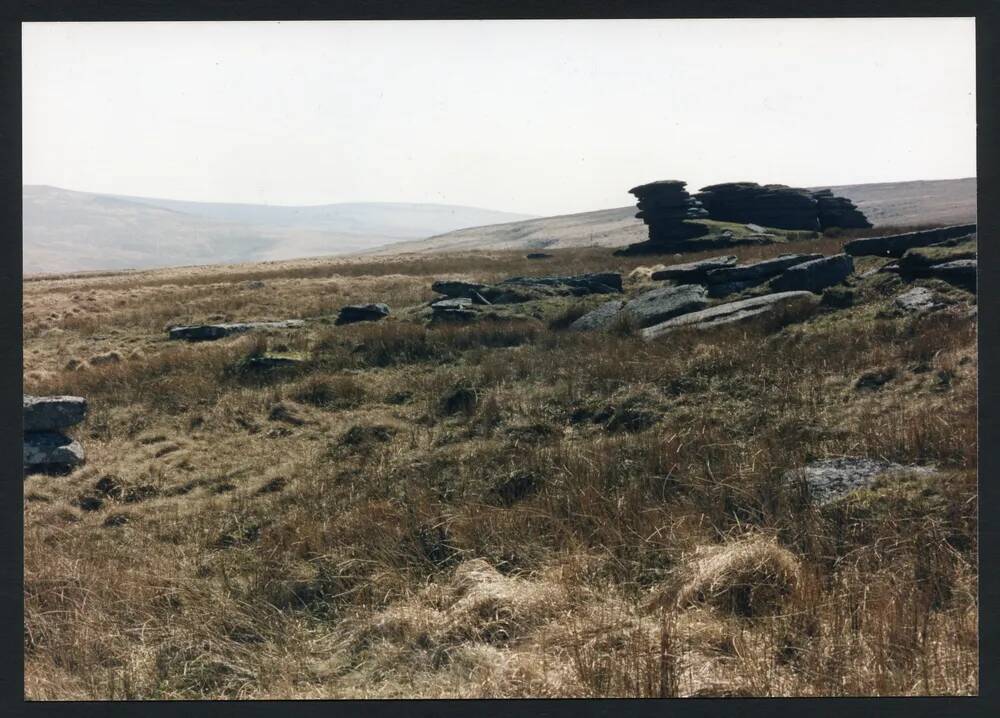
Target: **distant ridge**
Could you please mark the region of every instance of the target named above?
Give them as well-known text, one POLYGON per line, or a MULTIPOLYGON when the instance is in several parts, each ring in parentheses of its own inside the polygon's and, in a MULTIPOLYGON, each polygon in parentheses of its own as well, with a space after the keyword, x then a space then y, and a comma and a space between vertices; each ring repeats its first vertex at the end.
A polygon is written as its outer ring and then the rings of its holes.
POLYGON ((459 228, 526 219, 529 215, 450 205, 377 202, 294 207, 232 203, 212 203, 81 192, 41 185, 23 186, 23 270, 26 274, 143 268, 184 265, 249 262, 351 253, 394 242, 448 232, 459 228))
MULTIPOLYGON (((530 250, 593 246, 619 247, 646 240, 647 236, 646 226, 634 217, 636 210, 634 204, 622 207, 560 216, 538 218, 459 230, 424 239, 397 243, 365 252, 379 254, 511 249, 530 250)), ((875 226, 936 224, 943 225, 976 222, 976 178, 947 179, 814 187, 809 189, 831 188, 836 194, 850 198, 875 226)))

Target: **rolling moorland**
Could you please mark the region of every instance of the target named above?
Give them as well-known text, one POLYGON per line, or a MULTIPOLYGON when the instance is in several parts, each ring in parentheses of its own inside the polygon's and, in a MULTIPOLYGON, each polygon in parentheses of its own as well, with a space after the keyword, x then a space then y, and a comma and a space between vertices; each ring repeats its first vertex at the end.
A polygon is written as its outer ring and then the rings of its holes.
MULTIPOLYGON (((885 227, 814 235, 773 230, 774 242, 672 256, 620 257, 606 247, 556 248, 532 260, 521 250, 457 251, 31 278, 24 285, 25 393, 85 396, 90 412, 72 432, 87 452, 86 462, 63 475, 32 472, 25 480, 25 695, 31 699, 880 695, 977 693, 976 294, 949 282, 885 271, 886 257, 855 256, 851 275, 810 300, 809 310, 787 309, 730 325, 684 328, 653 338, 625 318, 600 331, 577 331, 579 319, 608 301, 608 294, 544 293, 522 301, 444 310, 475 313, 473 322, 434 321, 435 280, 468 280, 489 289, 508 277, 620 272, 623 298, 637 298, 672 282, 653 279, 653 266, 731 255, 744 264, 792 253, 839 254, 849 239, 907 229, 885 227), (846 461, 894 468, 861 487, 821 501, 798 468, 846 461), (168 328, 202 323, 287 319, 304 324, 191 343, 169 339, 168 328), (381 321, 337 324, 342 306, 384 301, 392 312, 381 321), (897 300, 915 287, 932 299, 918 306, 897 300)), ((921 261, 968 257, 976 245, 922 249, 921 261)), ((760 286, 710 304, 759 295, 760 286)))

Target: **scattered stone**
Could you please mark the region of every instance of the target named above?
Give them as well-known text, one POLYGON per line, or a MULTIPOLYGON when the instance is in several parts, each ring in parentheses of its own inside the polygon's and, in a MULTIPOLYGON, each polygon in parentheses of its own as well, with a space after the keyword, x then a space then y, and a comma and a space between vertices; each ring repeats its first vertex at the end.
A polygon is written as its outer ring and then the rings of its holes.
POLYGON ((904 311, 912 313, 928 313, 945 307, 946 305, 942 298, 931 290, 924 287, 915 287, 897 296, 894 301, 895 306, 904 311))
POLYGON ((703 283, 709 271, 735 266, 737 262, 737 257, 729 255, 708 258, 702 260, 663 267, 652 272, 651 277, 654 281, 671 280, 686 283, 703 283))
POLYGON ((853 256, 878 256, 899 258, 909 249, 917 247, 923 247, 959 237, 970 236, 976 232, 976 224, 951 226, 909 233, 851 240, 844 244, 844 251, 853 256))
POLYGON ((90 512, 99 510, 103 505, 103 500, 99 497, 89 495, 85 495, 78 498, 75 503, 81 510, 90 512))
MULTIPOLYGON (((591 294, 621 293, 623 289, 621 273, 602 272, 571 276, 511 277, 493 286, 460 281, 435 281, 432 286, 433 291, 453 299, 467 299, 476 304, 508 304, 525 302, 552 296, 583 296, 591 294)), ((442 306, 440 311, 448 313, 466 308, 458 306, 442 306)), ((471 317, 459 314, 455 318, 467 319, 471 317)))
POLYGON ((266 288, 266 284, 262 281, 258 280, 249 280, 243 283, 244 288, 253 290, 266 288))
POLYGON ((706 274, 706 280, 709 285, 720 285, 729 284, 740 285, 744 288, 762 283, 773 277, 777 276, 791 267, 822 258, 822 254, 788 254, 750 264, 731 266, 708 270, 706 274))
POLYGON ((24 394, 23 399, 23 415, 24 431, 49 431, 67 428, 83 421, 88 409, 86 400, 82 397, 74 396, 36 396, 24 394))
POLYGON ((171 327, 168 331, 169 338, 173 340, 184 340, 192 342, 217 340, 228 336, 255 330, 270 329, 291 329, 304 327, 305 322, 301 320, 283 320, 285 321, 211 324, 171 327))
POLYGON ((572 276, 524 277, 515 277, 503 280, 500 284, 500 288, 513 285, 535 288, 542 287, 555 289, 578 296, 593 294, 620 293, 623 289, 621 274, 613 272, 598 272, 572 276))
POLYGON ((354 425, 341 436, 340 443, 345 446, 351 446, 356 447, 389 442, 396 433, 395 429, 391 427, 382 425, 374 425, 370 426, 362 425, 354 425))
POLYGON ((248 357, 240 361, 236 367, 236 372, 244 374, 261 374, 278 371, 294 369, 302 367, 305 363, 304 360, 288 357, 269 355, 261 355, 248 357))
POLYGON ((818 306, 819 299, 813 293, 804 291, 793 291, 765 295, 714 306, 670 319, 642 330, 640 335, 647 340, 655 339, 677 329, 686 328, 702 329, 739 322, 777 311, 794 310, 808 311, 818 306))
POLYGON ((127 514, 121 513, 117 513, 107 516, 102 525, 103 526, 109 528, 117 527, 129 524, 130 518, 127 514))
POLYGON ((435 322, 447 321, 452 322, 466 322, 474 320, 478 316, 479 310, 475 307, 473 298, 450 298, 437 301, 431 304, 432 313, 431 320, 435 322))
POLYGON ((843 282, 853 271, 853 258, 846 254, 840 254, 806 262, 790 267, 777 277, 771 280, 770 285, 775 291, 790 291, 805 290, 817 293, 821 292, 824 288, 843 282))
POLYGON ((25 468, 30 470, 59 472, 64 471, 84 462, 85 458, 84 451, 79 443, 62 433, 55 431, 25 431, 23 439, 23 460, 25 468))
POLYGON ((305 420, 298 415, 290 405, 280 402, 273 405, 268 414, 268 419, 274 421, 279 421, 293 425, 299 426, 304 424, 305 420))
POLYGON ((883 386, 896 377, 897 373, 894 368, 886 368, 863 373, 857 380, 854 385, 855 389, 861 391, 874 391, 882 388, 883 386))
POLYGON ((345 306, 341 309, 335 324, 340 325, 362 322, 377 321, 389 316, 390 310, 386 304, 382 303, 370 304, 349 305, 345 306))
POLYGON ((533 252, 526 255, 527 259, 533 260, 546 259, 554 256, 551 254, 540 252, 533 252))
POLYGON ((483 296, 491 291, 491 287, 487 285, 461 281, 435 281, 432 285, 432 290, 437 293, 452 298, 462 298, 471 299, 475 293, 483 296))
POLYGON ((893 474, 912 473, 927 475, 937 472, 933 467, 905 466, 884 460, 854 457, 844 457, 814 461, 802 468, 790 471, 785 474, 785 481, 803 481, 812 500, 821 505, 830 503, 859 489, 869 487, 880 477, 893 474))

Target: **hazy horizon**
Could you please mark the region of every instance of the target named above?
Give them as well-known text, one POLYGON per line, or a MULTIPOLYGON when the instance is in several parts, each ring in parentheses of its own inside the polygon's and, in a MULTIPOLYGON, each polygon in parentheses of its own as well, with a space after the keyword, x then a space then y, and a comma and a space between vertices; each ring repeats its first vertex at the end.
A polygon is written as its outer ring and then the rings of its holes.
POLYGON ((691 188, 733 180, 817 186, 975 177, 975 27, 973 18, 829 19, 133 23, 27 23, 23 25, 23 185, 50 185, 79 192, 221 203, 302 206, 349 203, 442 204, 545 216, 630 205, 629 186, 658 179, 684 179, 691 188))

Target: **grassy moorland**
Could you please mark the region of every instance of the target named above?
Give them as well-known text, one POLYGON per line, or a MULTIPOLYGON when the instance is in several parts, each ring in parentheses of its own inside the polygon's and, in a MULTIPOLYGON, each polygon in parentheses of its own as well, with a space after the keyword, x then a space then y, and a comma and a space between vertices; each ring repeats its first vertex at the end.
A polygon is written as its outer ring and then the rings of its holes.
MULTIPOLYGON (((904 284, 895 274, 860 275, 880 262, 861 259, 849 281, 854 305, 831 301, 807 320, 749 324, 643 342, 632 332, 567 332, 569 321, 603 298, 553 299, 506 307, 500 320, 437 328, 424 322, 432 279, 450 277, 489 281, 512 275, 617 270, 731 252, 747 261, 793 251, 836 253, 845 238, 828 238, 671 257, 618 258, 606 248, 558 250, 550 260, 530 261, 520 251, 306 261, 33 279, 24 285, 25 392, 82 394, 91 404, 86 422, 70 431, 88 451, 87 463, 65 476, 31 475, 25 479, 25 691, 28 699, 59 699, 968 694, 977 692, 976 325, 968 310, 975 296, 933 280, 917 280, 953 300, 952 307, 921 317, 891 309, 904 284), (838 456, 876 457, 940 469, 884 482, 831 504, 815 505, 782 474, 811 460, 838 456), (167 325, 212 320, 259 320, 309 317, 308 327, 191 345, 166 341, 167 325), (357 301, 385 301, 394 314, 380 323, 333 326, 337 308, 357 301), (305 359, 297 369, 261 374, 242 372, 243 360, 264 351, 305 359)), ((625 280, 628 294, 644 287, 641 276, 625 280)))

